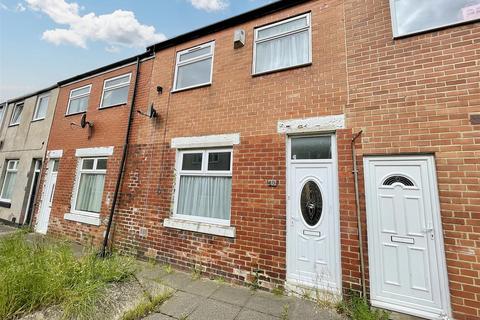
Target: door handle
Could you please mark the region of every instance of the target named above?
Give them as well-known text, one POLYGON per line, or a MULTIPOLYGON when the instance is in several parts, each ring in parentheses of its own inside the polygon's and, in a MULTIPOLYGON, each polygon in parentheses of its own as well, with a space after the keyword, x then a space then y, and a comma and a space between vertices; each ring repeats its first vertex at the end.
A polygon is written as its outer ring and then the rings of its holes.
POLYGON ((423 231, 424 233, 428 233, 433 232, 433 228, 424 228, 423 231))

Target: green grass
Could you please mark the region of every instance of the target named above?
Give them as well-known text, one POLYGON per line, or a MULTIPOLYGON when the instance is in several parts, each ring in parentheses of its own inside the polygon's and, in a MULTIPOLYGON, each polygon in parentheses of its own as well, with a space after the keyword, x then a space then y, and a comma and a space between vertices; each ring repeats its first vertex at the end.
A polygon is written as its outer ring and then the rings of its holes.
POLYGON ((105 289, 109 283, 125 281, 134 274, 134 260, 114 255, 107 259, 97 258, 94 252, 90 253, 79 259, 75 257, 69 245, 64 242, 56 242, 48 240, 36 240, 32 242, 27 241, 25 232, 19 232, 11 236, 0 238, 0 319, 13 319, 21 315, 52 306, 57 304, 63 311, 63 318, 90 319, 96 303, 101 299, 105 289))
POLYGON ((351 319, 356 320, 389 320, 389 315, 388 311, 372 308, 365 300, 358 296, 351 296, 337 305, 337 311, 351 319))
POLYGON ((155 307, 161 304, 167 300, 173 295, 173 291, 168 291, 163 293, 148 299, 148 300, 138 305, 133 309, 129 311, 123 315, 122 320, 137 320, 142 318, 150 313, 154 311, 155 307))

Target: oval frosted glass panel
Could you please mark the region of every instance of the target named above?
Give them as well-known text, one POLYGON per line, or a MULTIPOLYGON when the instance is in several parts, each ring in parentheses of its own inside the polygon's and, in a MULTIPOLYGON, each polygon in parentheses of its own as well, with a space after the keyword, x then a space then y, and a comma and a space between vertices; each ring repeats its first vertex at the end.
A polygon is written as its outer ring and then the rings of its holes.
POLYGON ((300 206, 303 218, 306 223, 310 226, 315 226, 319 221, 322 215, 323 205, 323 200, 322 195, 320 189, 317 184, 313 181, 308 181, 304 186, 301 192, 300 202, 300 206))
POLYGON ((204 84, 210 83, 211 76, 211 72, 212 58, 208 58, 197 62, 191 63, 178 67, 177 74, 177 78, 176 89, 180 89, 194 86, 204 84))
POLYGON ((309 137, 293 138, 291 142, 291 159, 294 160, 319 159, 332 159, 331 144, 331 136, 321 136, 319 137, 309 137))
POLYGON ((197 171, 201 170, 202 166, 202 153, 187 153, 183 155, 182 170, 192 170, 197 171))
POLYGON ((480 0, 392 0, 392 14, 395 28, 394 33, 395 36, 401 36, 429 30, 437 28, 480 19, 480 0))

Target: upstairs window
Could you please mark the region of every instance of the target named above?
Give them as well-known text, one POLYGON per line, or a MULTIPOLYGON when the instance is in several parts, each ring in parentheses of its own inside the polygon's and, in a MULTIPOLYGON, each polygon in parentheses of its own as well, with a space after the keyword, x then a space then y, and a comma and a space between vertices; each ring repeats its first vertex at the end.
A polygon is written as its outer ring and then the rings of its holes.
POLYGON ((310 14, 305 14, 300 16, 262 27, 255 29, 254 53, 253 66, 253 73, 258 74, 299 66, 311 63, 311 18, 310 14))
POLYGON ((230 225, 231 198, 232 186, 232 149, 209 149, 207 150, 197 150, 181 151, 177 162, 176 199, 174 216, 178 218, 193 221, 226 225, 230 225))
POLYGON ((78 184, 76 188, 75 212, 99 214, 101 208, 103 193, 107 164, 107 158, 82 158, 78 173, 77 174, 78 180, 78 184))
POLYGON ((212 42, 182 51, 177 53, 174 86, 174 91, 186 89, 211 84, 212 82, 213 63, 215 42, 212 42))
POLYGON ((71 90, 69 100, 68 106, 67 115, 82 113, 86 111, 88 107, 89 98, 91 90, 91 84, 83 87, 71 90))
POLYGON ((454 25, 470 21, 480 20, 480 0, 390 0, 391 11, 394 37, 399 37, 426 31, 454 25))
POLYGON ((20 124, 22 114, 24 105, 23 103, 19 103, 14 106, 14 107, 10 123, 11 126, 20 124))
POLYGON ((18 170, 18 165, 19 161, 17 160, 8 160, 6 165, 6 169, 4 179, 0 196, 0 199, 4 201, 10 202, 14 188, 16 178, 18 170))
POLYGON ((126 104, 128 99, 129 87, 131 78, 131 74, 128 74, 106 80, 105 79, 100 107, 103 108, 125 104, 126 104))
POLYGON ((38 98, 37 103, 34 114, 34 116, 33 120, 40 120, 45 118, 48 109, 49 99, 49 95, 43 95, 38 98))

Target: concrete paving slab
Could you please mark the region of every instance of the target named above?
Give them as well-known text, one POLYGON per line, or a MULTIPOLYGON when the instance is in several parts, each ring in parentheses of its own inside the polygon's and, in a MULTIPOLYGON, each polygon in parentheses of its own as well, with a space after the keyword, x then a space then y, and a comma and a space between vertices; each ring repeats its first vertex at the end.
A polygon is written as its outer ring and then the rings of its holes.
POLYGON ((313 302, 302 299, 296 298, 292 308, 289 309, 288 316, 288 320, 303 320, 307 319, 312 320, 339 320, 344 318, 337 314, 335 310, 323 309, 319 307, 313 302))
POLYGON ((155 313, 150 315, 143 319, 146 320, 172 320, 175 319, 171 317, 163 314, 155 313))
POLYGON ((240 313, 235 320, 278 320, 281 319, 274 316, 248 309, 243 309, 240 313))
POLYGON ((295 303, 295 298, 291 297, 281 296, 276 296, 270 293, 264 292, 256 292, 248 301, 245 306, 246 308, 265 313, 278 317, 280 317, 284 311, 284 309, 290 310, 294 307, 295 303))
POLYGON ((197 295, 204 297, 210 297, 216 290, 220 288, 221 285, 213 281, 209 280, 200 279, 192 282, 184 288, 184 291, 197 295))
POLYGON ((184 292, 176 292, 174 296, 161 305, 157 311, 166 315, 177 318, 188 316, 201 304, 205 305, 205 298, 188 293, 184 292))
POLYGON ((240 307, 229 304, 222 302, 216 300, 208 299, 197 308, 188 318, 190 320, 234 320, 241 310, 240 307))
POLYGON ((137 275, 143 278, 154 280, 162 279, 163 278, 169 274, 167 273, 162 265, 152 264, 147 262, 139 261, 137 262, 139 271, 138 269, 137 275))
POLYGON ((226 285, 221 287, 213 293, 210 297, 212 299, 240 306, 244 306, 252 296, 253 296, 254 292, 247 288, 230 286, 226 285))
POLYGON ((1 223, 0 224, 0 237, 3 236, 5 236, 13 233, 19 229, 9 226, 5 225, 1 223))
POLYGON ((175 289, 182 290, 184 289, 194 281, 191 277, 191 275, 185 273, 179 272, 174 272, 174 273, 167 275, 161 279, 161 282, 166 285, 175 289))

